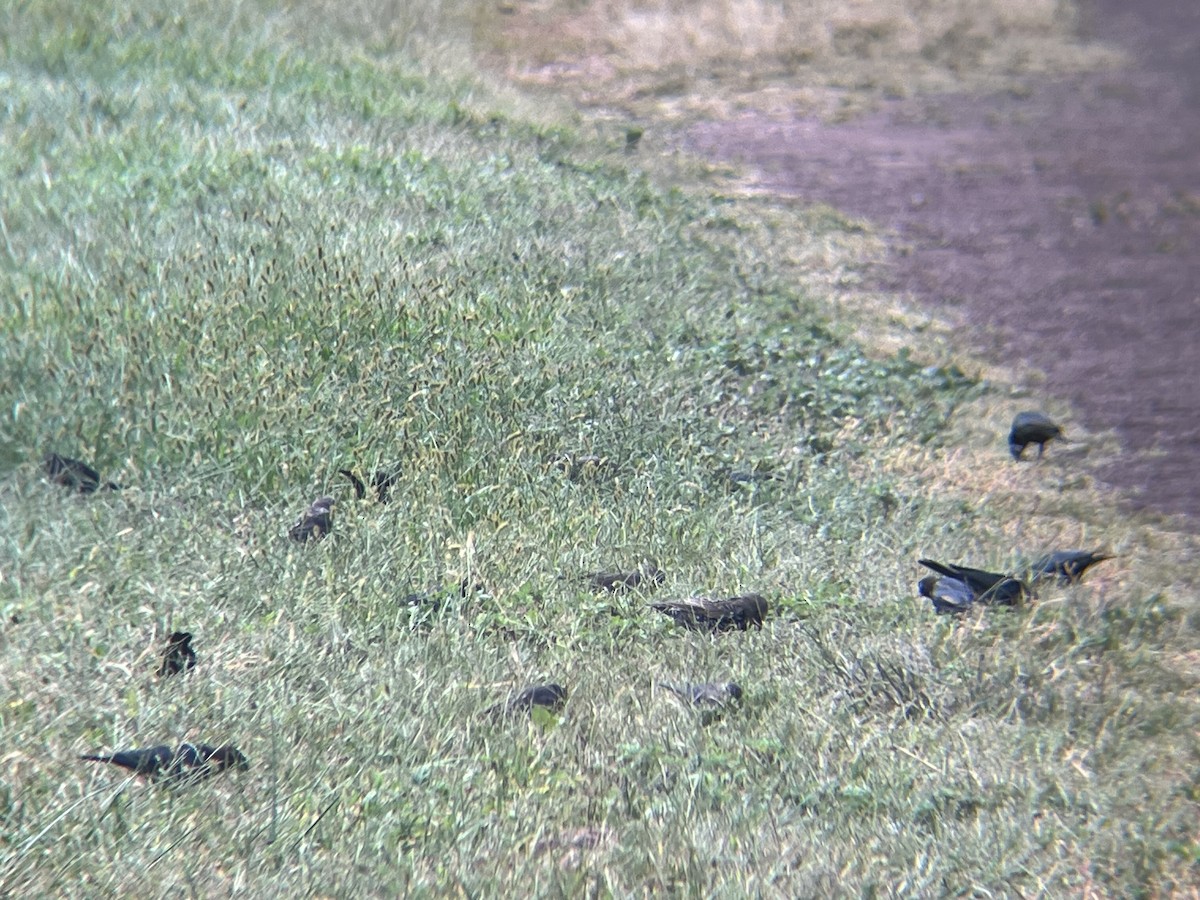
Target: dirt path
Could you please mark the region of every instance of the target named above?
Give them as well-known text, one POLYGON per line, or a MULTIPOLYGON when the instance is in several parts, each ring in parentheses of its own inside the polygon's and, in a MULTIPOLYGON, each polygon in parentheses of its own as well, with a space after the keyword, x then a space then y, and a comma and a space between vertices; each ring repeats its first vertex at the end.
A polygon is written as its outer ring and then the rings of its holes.
POLYGON ((1193 0, 1083 0, 1087 35, 1124 46, 1135 60, 1131 68, 1036 85, 1028 95, 924 98, 896 103, 878 114, 844 124, 773 120, 755 115, 689 127, 686 143, 705 156, 744 163, 771 189, 807 200, 826 202, 896 232, 911 251, 895 257, 878 276, 887 286, 960 311, 971 324, 963 338, 992 358, 1026 362, 1046 372, 1045 392, 1074 402, 1091 429, 1115 428, 1129 452, 1102 476, 1133 493, 1139 503, 1200 522, 1200 164, 1200 4, 1193 0))

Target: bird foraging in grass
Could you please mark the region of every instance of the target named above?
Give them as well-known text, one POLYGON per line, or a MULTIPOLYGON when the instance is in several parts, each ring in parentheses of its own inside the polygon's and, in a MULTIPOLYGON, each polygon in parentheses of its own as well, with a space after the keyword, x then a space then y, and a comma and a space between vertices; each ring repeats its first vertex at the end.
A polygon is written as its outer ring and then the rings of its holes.
POLYGON ((175 783, 195 782, 209 777, 228 768, 247 769, 249 764, 245 756, 232 745, 224 745, 217 747, 201 744, 183 743, 176 749, 163 745, 142 749, 127 750, 105 755, 99 754, 82 755, 79 759, 113 764, 128 770, 134 774, 175 783))
POLYGON ((492 716, 511 716, 521 713, 532 713, 534 709, 540 708, 555 713, 560 712, 566 701, 566 689, 557 684, 551 683, 528 686, 505 702, 497 704, 486 710, 485 715, 492 716))
POLYGON ((289 531, 289 536, 292 540, 303 542, 312 538, 319 539, 330 532, 332 521, 332 509, 336 502, 334 498, 326 496, 316 499, 289 531))
MULTIPOLYGON (((399 473, 382 470, 377 470, 370 475, 371 486, 376 491, 378 502, 387 503, 389 498, 388 493, 399 477, 399 473)), ((366 495, 366 485, 351 469, 338 469, 339 473, 349 479, 354 487, 357 499, 364 499, 366 495)))
POLYGON ((918 581, 918 591, 920 595, 931 600, 936 613, 941 614, 966 612, 976 600, 976 595, 966 583, 960 579, 947 576, 928 575, 918 581))
POLYGON ((1098 551, 1067 550, 1050 553, 1038 559, 1031 568, 1034 581, 1049 578, 1057 578, 1062 584, 1074 584, 1079 582, 1087 570, 1097 563, 1116 558, 1112 555, 1098 551))
POLYGON ((157 673, 158 677, 166 677, 184 672, 194 667, 196 663, 196 655, 190 643, 193 637, 191 633, 175 631, 171 634, 163 655, 163 661, 157 673))
POLYGON ((1020 460, 1028 444, 1034 443, 1038 445, 1038 459, 1042 457, 1046 443, 1054 439, 1066 440, 1061 428, 1044 414, 1034 411, 1024 411, 1017 414, 1012 423, 1009 438, 1009 448, 1014 460, 1020 460))
POLYGON ((944 564, 928 559, 920 559, 919 564, 937 573, 942 579, 923 578, 918 584, 919 592, 932 600, 938 612, 961 611, 976 602, 1003 605, 1016 605, 1029 594, 1029 589, 1023 582, 1010 576, 952 564, 944 564))
POLYGON ((759 594, 752 593, 721 600, 714 600, 700 597, 652 604, 652 608, 669 616, 680 625, 699 630, 722 631, 737 629, 745 631, 752 625, 761 630, 763 621, 769 609, 767 601, 759 594))
POLYGON ((43 469, 51 482, 68 488, 82 494, 92 493, 103 487, 107 490, 119 490, 120 486, 110 481, 102 484, 99 473, 93 468, 80 460, 67 457, 52 452, 46 455, 42 460, 43 469))
POLYGON ((741 700, 743 693, 742 688, 736 682, 720 683, 714 682, 694 684, 689 683, 680 685, 659 681, 658 686, 675 694, 699 710, 704 724, 708 724, 721 716, 727 709, 741 700))
POLYGON ((638 569, 630 572, 597 572, 587 573, 584 578, 593 590, 601 590, 613 593, 637 588, 661 585, 665 579, 665 574, 654 563, 647 563, 638 569))

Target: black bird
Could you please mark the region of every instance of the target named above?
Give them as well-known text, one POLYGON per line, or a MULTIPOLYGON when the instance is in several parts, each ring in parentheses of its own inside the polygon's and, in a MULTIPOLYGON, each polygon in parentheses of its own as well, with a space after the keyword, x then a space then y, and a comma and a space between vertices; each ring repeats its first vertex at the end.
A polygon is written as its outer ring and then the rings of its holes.
POLYGON ((1066 440, 1060 427, 1045 415, 1035 411, 1024 411, 1017 414, 1013 421, 1009 437, 1009 448, 1014 460, 1020 460, 1027 445, 1033 443, 1038 444, 1038 459, 1042 457, 1047 442, 1056 438, 1066 440))
POLYGON ((1032 576, 1035 581, 1047 578, 1057 578, 1061 583, 1068 584, 1078 583, 1089 568, 1097 563, 1115 558, 1114 556, 1098 551, 1069 550, 1050 553, 1037 560, 1031 567, 1032 576))
POLYGON ((121 751, 108 755, 82 755, 79 759, 115 764, 136 774, 177 783, 199 781, 233 766, 245 771, 249 765, 245 756, 232 745, 224 745, 217 747, 201 744, 183 743, 176 749, 163 745, 142 749, 121 751))
POLYGON ((587 573, 584 577, 592 589, 610 592, 624 591, 644 585, 661 585, 665 579, 665 574, 655 565, 649 564, 630 572, 599 572, 587 573))
MULTIPOLYGON (((973 596, 973 601, 1006 605, 1015 605, 1030 593, 1027 586, 1019 580, 1005 574, 995 573, 963 566, 939 563, 928 559, 920 559, 919 563, 942 576, 959 581, 965 585, 973 596)), ((957 591, 956 587, 947 584, 945 590, 950 593, 957 591)))
POLYGON ((319 498, 313 502, 304 514, 289 531, 289 537, 293 540, 300 542, 307 541, 310 537, 319 539, 330 532, 332 521, 332 508, 336 502, 334 498, 326 496, 319 498))
POLYGON ((92 493, 103 487, 107 490, 119 490, 120 486, 110 481, 102 484, 99 473, 93 468, 80 460, 62 456, 56 453, 49 453, 43 459, 43 468, 51 482, 77 491, 83 494, 92 493))
MULTIPOLYGON (((378 501, 382 503, 388 503, 388 493, 399 477, 399 473, 382 470, 377 470, 371 474, 371 485, 376 492, 378 501)), ((364 499, 366 495, 366 487, 364 483, 351 469, 339 469, 339 473, 349 479, 353 485, 358 499, 364 499)))
POLYGON ((929 598, 932 602, 936 613, 940 614, 965 612, 976 601, 976 595, 966 583, 960 579, 947 576, 931 575, 922 578, 918 583, 918 591, 920 595, 929 598))
POLYGON ((760 595, 753 593, 721 600, 713 600, 705 598, 693 598, 651 604, 652 608, 669 616, 682 626, 702 630, 722 631, 735 629, 745 631, 751 624, 761 630, 763 621, 769 609, 767 601, 760 595))
POLYGON ((191 633, 175 631, 171 634, 163 655, 163 661, 157 673, 158 677, 166 677, 180 673, 193 668, 196 663, 196 654, 190 644, 193 637, 191 633))
POLYGON ((542 708, 557 713, 562 709, 566 701, 566 689, 559 685, 552 683, 528 686, 505 702, 490 707, 485 714, 491 716, 510 716, 520 713, 531 713, 534 708, 542 708))

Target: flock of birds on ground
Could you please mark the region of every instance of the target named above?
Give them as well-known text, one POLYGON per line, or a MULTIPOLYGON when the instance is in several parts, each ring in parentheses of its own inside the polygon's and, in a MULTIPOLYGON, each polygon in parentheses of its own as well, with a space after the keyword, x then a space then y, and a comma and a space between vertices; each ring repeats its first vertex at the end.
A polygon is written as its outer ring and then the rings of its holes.
MULTIPOLYGON (((1030 564, 1025 578, 926 559, 917 561, 933 573, 918 580, 918 594, 929 599, 938 614, 961 614, 979 604, 1016 605, 1033 596, 1036 584, 1051 579, 1063 584, 1077 584, 1091 566, 1113 557, 1100 551, 1067 550, 1050 553, 1030 564)), ((229 768, 248 768, 247 758, 233 746, 184 743, 175 748, 165 745, 101 754, 82 755, 83 760, 114 764, 135 774, 176 784, 193 782, 229 768)), ((686 628, 715 632, 761 628, 770 606, 762 595, 751 593, 725 599, 691 598, 652 603, 652 607, 686 628)), ((743 696, 738 683, 659 684, 699 711, 703 724, 709 723, 743 696)), ((102 481, 96 469, 78 460, 52 453, 43 458, 43 468, 50 481, 82 494, 121 489, 118 484, 102 481)), ((566 703, 567 691, 560 684, 533 684, 485 711, 486 716, 501 717, 533 713, 537 708, 557 714, 566 703)), ((1009 452, 1019 462, 1029 444, 1037 444, 1039 460, 1049 440, 1066 440, 1060 427, 1040 412, 1021 412, 1014 419, 1009 437, 1009 452)), ((631 572, 594 572, 583 576, 592 589, 612 593, 662 584, 666 576, 654 565, 648 563, 631 572)), ((301 543, 322 538, 331 532, 334 498, 325 495, 314 501, 288 532, 290 539, 301 543)), ((185 673, 197 664, 191 633, 177 631, 170 635, 157 676, 168 677, 185 673)), ((378 470, 369 477, 379 502, 385 502, 398 474, 378 470)), ((366 497, 367 485, 352 470, 338 470, 350 480, 359 499, 366 497)), ((410 594, 404 601, 411 606, 437 600, 430 593, 410 594)), ((458 587, 464 597, 473 587, 467 580, 458 587)))

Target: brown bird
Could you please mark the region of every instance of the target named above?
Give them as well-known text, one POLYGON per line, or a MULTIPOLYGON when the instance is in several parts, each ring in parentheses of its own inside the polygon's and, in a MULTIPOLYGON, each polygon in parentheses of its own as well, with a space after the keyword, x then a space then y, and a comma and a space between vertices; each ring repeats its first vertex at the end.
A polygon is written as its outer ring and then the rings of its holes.
POLYGON ((120 486, 112 482, 101 483, 100 475, 94 468, 79 460, 63 456, 53 452, 44 456, 42 464, 48 478, 52 483, 66 487, 84 494, 96 492, 102 486, 107 490, 119 490, 120 486))
POLYGON ((713 600, 705 598, 693 598, 651 604, 652 608, 666 614, 680 624, 694 629, 720 631, 736 629, 745 631, 751 624, 761 630, 763 620, 769 609, 768 603, 761 595, 753 593, 721 600, 713 600))
POLYGON ((332 508, 336 502, 332 497, 325 496, 314 501, 306 511, 289 531, 289 536, 292 540, 303 542, 311 538, 319 539, 330 532, 332 521, 332 508))
POLYGON ((643 586, 660 585, 665 581, 665 573, 654 564, 650 563, 630 572, 599 572, 587 573, 584 578, 593 590, 603 590, 609 592, 623 591, 643 586))
POLYGON ((520 713, 531 713, 534 708, 541 708, 557 713, 562 709, 566 701, 566 689, 557 684, 551 683, 528 686, 505 702, 490 707, 484 714, 491 716, 510 716, 520 713))
POLYGON ((247 769, 249 764, 245 756, 232 745, 224 745, 217 747, 201 744, 183 743, 176 749, 163 745, 142 749, 122 751, 107 755, 83 755, 79 759, 115 764, 136 774, 175 783, 193 782, 201 780, 229 768, 247 769))
POLYGON ((196 655, 190 644, 193 637, 191 633, 175 631, 170 635, 167 646, 163 655, 163 661, 157 673, 158 677, 166 677, 180 673, 193 668, 196 663, 196 655))
POLYGON ((1047 442, 1056 438, 1066 440, 1060 427, 1045 415, 1035 411, 1024 411, 1017 414, 1013 421, 1009 437, 1009 448, 1014 460, 1020 460, 1027 445, 1033 443, 1038 445, 1038 459, 1042 457, 1047 442))

